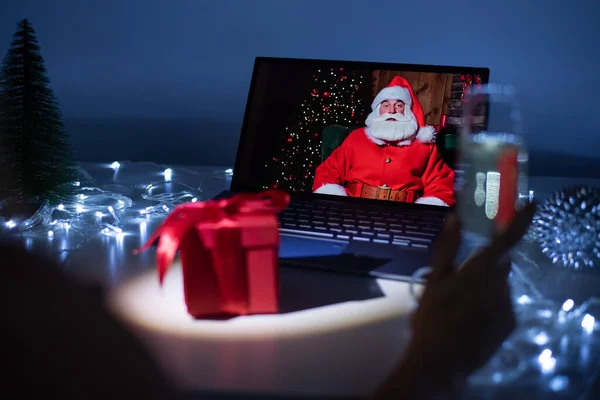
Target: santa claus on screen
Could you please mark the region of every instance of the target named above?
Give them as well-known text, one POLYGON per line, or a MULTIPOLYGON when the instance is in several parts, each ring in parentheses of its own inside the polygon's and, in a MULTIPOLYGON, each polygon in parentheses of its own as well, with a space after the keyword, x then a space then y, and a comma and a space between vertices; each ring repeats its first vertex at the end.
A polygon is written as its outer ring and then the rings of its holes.
POLYGON ((343 142, 316 170, 313 188, 314 193, 357 197, 443 206, 451 206, 455 204, 454 185, 454 171, 444 163, 435 143, 435 131, 433 127, 425 125, 423 110, 411 86, 404 78, 396 76, 389 85, 378 93, 372 104, 372 113, 367 117, 366 127, 352 131, 343 142))

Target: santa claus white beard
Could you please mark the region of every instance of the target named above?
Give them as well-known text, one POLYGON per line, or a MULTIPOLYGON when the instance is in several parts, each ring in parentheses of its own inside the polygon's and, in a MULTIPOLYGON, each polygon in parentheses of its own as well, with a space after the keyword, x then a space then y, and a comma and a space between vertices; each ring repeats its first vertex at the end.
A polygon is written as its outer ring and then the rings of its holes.
POLYGON ((386 141, 400 141, 408 139, 414 136, 418 130, 418 126, 416 120, 413 115, 391 114, 387 114, 379 115, 379 110, 378 108, 367 117, 366 124, 369 133, 375 138, 386 141), (393 121, 388 121, 388 119, 393 119, 393 121))

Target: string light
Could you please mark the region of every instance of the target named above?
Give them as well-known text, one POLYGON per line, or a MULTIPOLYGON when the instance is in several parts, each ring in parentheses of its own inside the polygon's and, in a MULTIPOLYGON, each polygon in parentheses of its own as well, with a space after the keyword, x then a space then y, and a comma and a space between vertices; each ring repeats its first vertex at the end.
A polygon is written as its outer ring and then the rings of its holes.
POLYGON ((113 207, 109 205, 107 208, 109 212, 113 218, 116 225, 117 223, 117 226, 120 222, 120 220, 115 211, 113 207))
POLYGON ((164 176, 165 182, 170 182, 172 179, 172 169, 168 168, 164 170, 164 176))
POLYGON ((574 301, 571 299, 569 299, 565 301, 562 306, 562 310, 565 312, 568 312, 572 310, 574 306, 574 301))
MULTIPOLYGON (((0 234, 24 241, 24 246, 28 249, 33 249, 36 241, 47 241, 46 245, 60 263, 65 262, 68 258, 68 254, 85 245, 92 238, 99 235, 109 240, 115 240, 118 247, 126 235, 146 235, 147 222, 161 220, 179 204, 188 201, 200 201, 203 185, 210 179, 230 180, 231 173, 226 169, 216 169, 207 173, 185 168, 179 168, 172 175, 173 182, 165 182, 161 175, 161 182, 153 182, 153 178, 164 173, 167 167, 152 163, 115 162, 111 164, 90 164, 91 170, 113 169, 115 174, 94 176, 79 167, 80 179, 72 183, 73 193, 62 197, 58 203, 53 205, 44 201, 29 218, 5 218, 0 214, 0 234), (93 180, 97 182, 97 187, 85 186, 93 180), (133 232, 125 232, 125 226, 128 230, 134 228, 133 232)), ((7 203, 0 203, 1 208, 7 203)))
POLYGON ((517 300, 519 304, 523 305, 530 304, 532 303, 532 299, 529 296, 525 295, 521 295, 517 300))
POLYGON ((538 358, 538 361, 541 367, 542 372, 544 373, 548 373, 553 372, 554 368, 556 364, 556 360, 553 356, 552 358, 553 352, 549 349, 544 349, 540 354, 538 358))
MULTIPOLYGON (((153 182, 140 186, 138 182, 129 182, 124 185, 118 184, 129 178, 139 179, 140 173, 139 169, 148 177, 156 176, 155 170, 161 167, 157 164, 121 162, 116 161, 105 165, 114 170, 120 169, 119 174, 113 175, 111 184, 107 186, 110 190, 103 187, 82 186, 81 180, 70 183, 76 188, 74 194, 64 197, 58 205, 53 206, 45 201, 32 216, 26 219, 7 219, 0 217, 0 229, 9 235, 22 235, 26 232, 28 242, 41 235, 51 239, 59 234, 64 242, 69 234, 69 242, 85 243, 88 238, 99 233, 112 235, 127 234, 121 230, 124 225, 142 217, 145 221, 151 218, 163 218, 178 204, 188 201, 198 202, 206 179, 228 179, 233 173, 232 169, 216 170, 211 173, 198 172, 187 168, 178 168, 178 176, 183 180, 176 182, 172 180, 175 176, 173 169, 164 167, 160 171, 169 182, 153 182), (143 206, 136 209, 131 197, 112 191, 122 188, 130 194, 133 187, 146 188, 137 195, 136 203, 145 202, 143 206), (182 181, 197 183, 197 188, 182 181), (106 221, 107 216, 112 217, 106 221)), ((92 179, 90 175, 81 168, 81 174, 87 180, 92 179)), ((68 250, 73 250, 77 244, 70 246, 68 250)), ((100 164, 92 168, 103 168, 100 164)), ((61 248, 61 252, 67 251, 61 248)))
POLYGON ((568 386, 569 382, 569 377, 560 375, 555 377, 550 380, 549 386, 552 391, 557 392, 564 390, 568 386))
POLYGON ((595 318, 591 315, 586 313, 581 323, 581 327, 583 328, 586 333, 590 334, 593 332, 595 323, 595 318))

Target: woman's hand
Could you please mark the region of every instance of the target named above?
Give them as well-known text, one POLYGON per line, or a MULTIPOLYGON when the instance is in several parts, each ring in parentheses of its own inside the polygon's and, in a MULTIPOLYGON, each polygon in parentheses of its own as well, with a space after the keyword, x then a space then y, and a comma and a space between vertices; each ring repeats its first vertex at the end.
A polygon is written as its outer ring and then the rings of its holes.
POLYGON ((511 248, 518 243, 526 232, 535 213, 535 205, 531 204, 518 213, 510 225, 492 240, 489 246, 474 253, 457 269, 454 263, 460 244, 460 222, 454 214, 449 217, 438 239, 432 262, 433 271, 428 280, 418 308, 412 318, 412 339, 405 356, 399 367, 385 383, 375 398, 394 398, 411 393, 412 398, 431 398, 460 391, 467 377, 490 359, 514 329, 515 318, 507 279, 512 265, 506 256, 511 248))

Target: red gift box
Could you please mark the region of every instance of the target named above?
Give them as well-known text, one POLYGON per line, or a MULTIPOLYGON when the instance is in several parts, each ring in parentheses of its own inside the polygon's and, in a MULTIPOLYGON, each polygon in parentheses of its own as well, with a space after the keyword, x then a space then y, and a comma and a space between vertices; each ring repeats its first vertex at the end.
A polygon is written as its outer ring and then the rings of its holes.
POLYGON ((146 250, 158 239, 158 245, 156 254, 160 284, 179 249, 182 265, 185 300, 189 314, 196 318, 235 315, 275 313, 279 312, 279 281, 278 260, 279 238, 277 213, 289 205, 289 195, 280 191, 270 190, 256 194, 241 194, 228 199, 184 204, 179 206, 170 214, 147 242, 136 253, 146 250))

